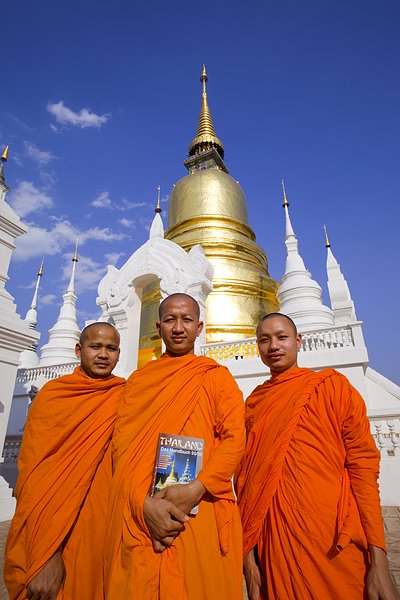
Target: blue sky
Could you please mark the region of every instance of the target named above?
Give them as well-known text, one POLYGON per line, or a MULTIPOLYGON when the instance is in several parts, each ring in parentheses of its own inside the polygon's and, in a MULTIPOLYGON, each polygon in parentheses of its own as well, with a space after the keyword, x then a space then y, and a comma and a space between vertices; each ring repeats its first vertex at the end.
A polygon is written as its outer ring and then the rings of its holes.
POLYGON ((224 142, 226 163, 231 175, 240 181, 247 198, 250 223, 269 259, 270 274, 280 281, 285 262, 284 225, 280 180, 285 179, 291 216, 304 262, 327 296, 323 223, 327 225, 333 251, 349 284, 358 316, 363 322, 372 367, 399 383, 398 367, 399 311, 399 257, 400 35, 400 3, 394 1, 324 0, 239 2, 235 0, 198 5, 181 1, 163 2, 41 0, 37 2, 15 0, 1 3, 2 55, 0 94, 0 146, 10 145, 10 159, 6 166, 6 180, 12 191, 7 198, 31 230, 18 240, 7 284, 23 317, 30 305, 37 268, 44 253, 45 265, 40 291, 38 328, 42 333, 41 344, 47 341, 47 331, 57 318, 62 294, 67 286, 76 234, 80 239, 80 259, 77 270, 79 322, 96 317, 97 284, 109 263, 119 267, 146 238, 153 214, 157 185, 161 185, 164 212, 172 185, 187 172, 182 164, 196 129, 201 97, 200 73, 203 60, 207 64, 209 100, 217 135, 224 142))

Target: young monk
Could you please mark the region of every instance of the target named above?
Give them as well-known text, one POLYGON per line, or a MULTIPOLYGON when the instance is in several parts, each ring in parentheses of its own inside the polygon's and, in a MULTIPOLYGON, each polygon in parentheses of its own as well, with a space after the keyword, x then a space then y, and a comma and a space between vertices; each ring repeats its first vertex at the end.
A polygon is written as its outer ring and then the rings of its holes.
POLYGON ((246 403, 247 447, 236 481, 236 487, 243 525, 244 547, 244 571, 250 600, 363 600, 395 600, 397 596, 388 569, 377 482, 379 471, 379 453, 371 436, 365 405, 361 397, 344 376, 330 368, 318 373, 297 366, 297 354, 302 340, 292 320, 284 314, 272 313, 258 324, 257 339, 261 360, 270 368, 271 378, 253 391, 246 403))
POLYGON ((75 352, 81 363, 73 373, 48 382, 41 390, 31 405, 24 433, 19 459, 19 476, 16 488, 17 506, 7 539, 4 576, 11 600, 101 600, 103 596, 103 548, 108 495, 112 473, 109 445, 125 380, 111 374, 119 358, 119 334, 111 324, 94 322, 83 330, 75 352))
POLYGON ((135 599, 158 600, 242 600, 242 545, 240 519, 232 487, 231 478, 242 456, 245 442, 244 405, 241 393, 228 370, 209 358, 194 355, 194 344, 204 325, 199 319, 199 306, 193 298, 185 294, 172 294, 161 303, 158 329, 167 350, 159 360, 153 361, 131 375, 127 382, 113 438, 113 453, 114 471, 106 546, 105 583, 107 600, 135 599), (154 496, 149 495, 154 471, 158 437, 160 433, 182 435, 204 439, 203 467, 195 480, 189 483, 172 485, 154 496), (198 514, 187 516, 198 503, 198 514))

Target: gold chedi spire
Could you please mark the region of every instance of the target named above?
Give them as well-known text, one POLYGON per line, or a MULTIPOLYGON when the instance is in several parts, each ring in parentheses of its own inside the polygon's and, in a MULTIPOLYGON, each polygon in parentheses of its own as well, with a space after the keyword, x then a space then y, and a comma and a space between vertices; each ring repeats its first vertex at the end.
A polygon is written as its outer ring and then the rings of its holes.
POLYGON ((326 241, 325 246, 326 248, 330 248, 331 247, 328 236, 327 231, 326 225, 324 223, 325 239, 326 241))
POLYGON ((222 141, 217 138, 214 127, 208 103, 206 84, 208 79, 204 63, 200 80, 203 88, 202 95, 202 100, 196 136, 189 146, 188 156, 193 156, 210 149, 215 148, 222 159, 224 155, 224 149, 222 141))
MULTIPOLYGON (((189 173, 176 184, 171 193, 168 205, 168 229, 165 234, 166 238, 178 244, 187 252, 199 243, 214 269, 213 288, 206 301, 206 338, 209 343, 235 340, 254 336, 256 324, 266 313, 279 311, 279 304, 276 297, 278 283, 269 276, 267 258, 263 250, 256 242, 256 237, 248 222, 247 205, 244 193, 238 182, 229 175, 217 147, 214 136, 212 146, 203 148, 192 143, 190 152, 199 152, 183 161, 189 173)), ((203 136, 213 137, 214 131, 208 109, 206 89, 207 74, 204 68, 202 75, 203 99, 197 141, 203 136)))
POLYGON ((7 145, 4 150, 1 156, 1 160, 4 162, 7 162, 9 153, 9 146, 7 145))
POLYGON ((281 182, 283 193, 283 202, 282 207, 288 207, 289 205, 289 203, 287 199, 285 187, 284 181, 283 178, 281 182))
POLYGON ((7 145, 1 155, 0 168, 0 198, 4 197, 5 194, 10 191, 7 185, 6 184, 4 176, 4 166, 8 159, 9 150, 9 146, 7 145))
POLYGON ((44 257, 42 257, 42 260, 38 271, 37 274, 38 277, 40 277, 44 274, 43 273, 44 257))
POLYGON ((74 262, 78 262, 78 242, 79 240, 77 236, 76 242, 74 254, 72 260, 74 262))

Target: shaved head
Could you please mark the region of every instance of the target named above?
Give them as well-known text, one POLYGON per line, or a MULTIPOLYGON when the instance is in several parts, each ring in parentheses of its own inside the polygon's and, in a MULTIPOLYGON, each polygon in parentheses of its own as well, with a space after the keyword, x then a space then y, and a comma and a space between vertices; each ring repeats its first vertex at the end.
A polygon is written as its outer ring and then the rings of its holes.
POLYGON ((290 324, 293 329, 296 337, 298 333, 297 328, 293 320, 288 316, 282 313, 273 312, 275 313, 270 313, 264 316, 259 322, 257 326, 256 332, 256 336, 257 335, 261 324, 268 319, 284 317, 290 324))
POLYGON ((183 293, 173 293, 165 298, 159 305, 159 317, 161 320, 166 304, 171 302, 175 299, 178 300, 187 299, 192 302, 198 321, 200 318, 200 309, 199 305, 195 299, 191 296, 187 294, 183 293))
POLYGON ((85 340, 87 339, 87 335, 96 328, 100 328, 98 327, 105 328, 109 328, 118 336, 118 340, 120 337, 119 333, 117 330, 112 324, 105 322, 94 322, 85 327, 82 331, 80 335, 79 342, 81 345, 84 344, 85 340))

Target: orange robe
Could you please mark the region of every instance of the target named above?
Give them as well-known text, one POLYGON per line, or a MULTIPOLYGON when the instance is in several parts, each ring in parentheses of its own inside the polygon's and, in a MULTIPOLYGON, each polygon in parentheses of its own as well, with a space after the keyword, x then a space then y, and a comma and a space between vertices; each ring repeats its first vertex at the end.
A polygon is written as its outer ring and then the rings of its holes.
POLYGON ((244 417, 244 404, 241 393, 228 370, 210 359, 193 355, 171 358, 164 355, 161 359, 149 363, 128 379, 113 439, 114 476, 111 494, 108 535, 106 541, 105 582, 107 600, 135 599, 140 600, 242 600, 242 540, 240 520, 231 479, 244 451, 245 440, 244 417), (204 439, 203 467, 198 476, 208 492, 199 504, 198 514, 190 517, 183 532, 177 537, 172 546, 160 554, 154 552, 143 514, 144 499, 149 493, 153 475, 159 433, 184 435, 204 439))
POLYGON ((63 587, 58 596, 58 600, 101 600, 103 596, 102 581, 103 546, 109 487, 112 475, 110 441, 125 380, 114 376, 103 379, 89 378, 78 366, 73 373, 48 382, 33 401, 26 424, 18 463, 19 475, 16 488, 17 506, 7 539, 4 575, 11 600, 25 600, 26 587, 56 551, 61 548, 66 574, 63 587))
POLYGON ((359 600, 365 597, 364 583, 367 566, 367 543, 385 548, 377 481, 379 473, 379 454, 372 437, 363 399, 344 376, 331 369, 317 373, 306 369, 294 368, 276 376, 255 389, 246 402, 246 427, 248 434, 246 452, 235 481, 243 527, 244 555, 256 546, 259 563, 269 593, 260 597, 272 600, 330 600, 334 599, 359 600))

